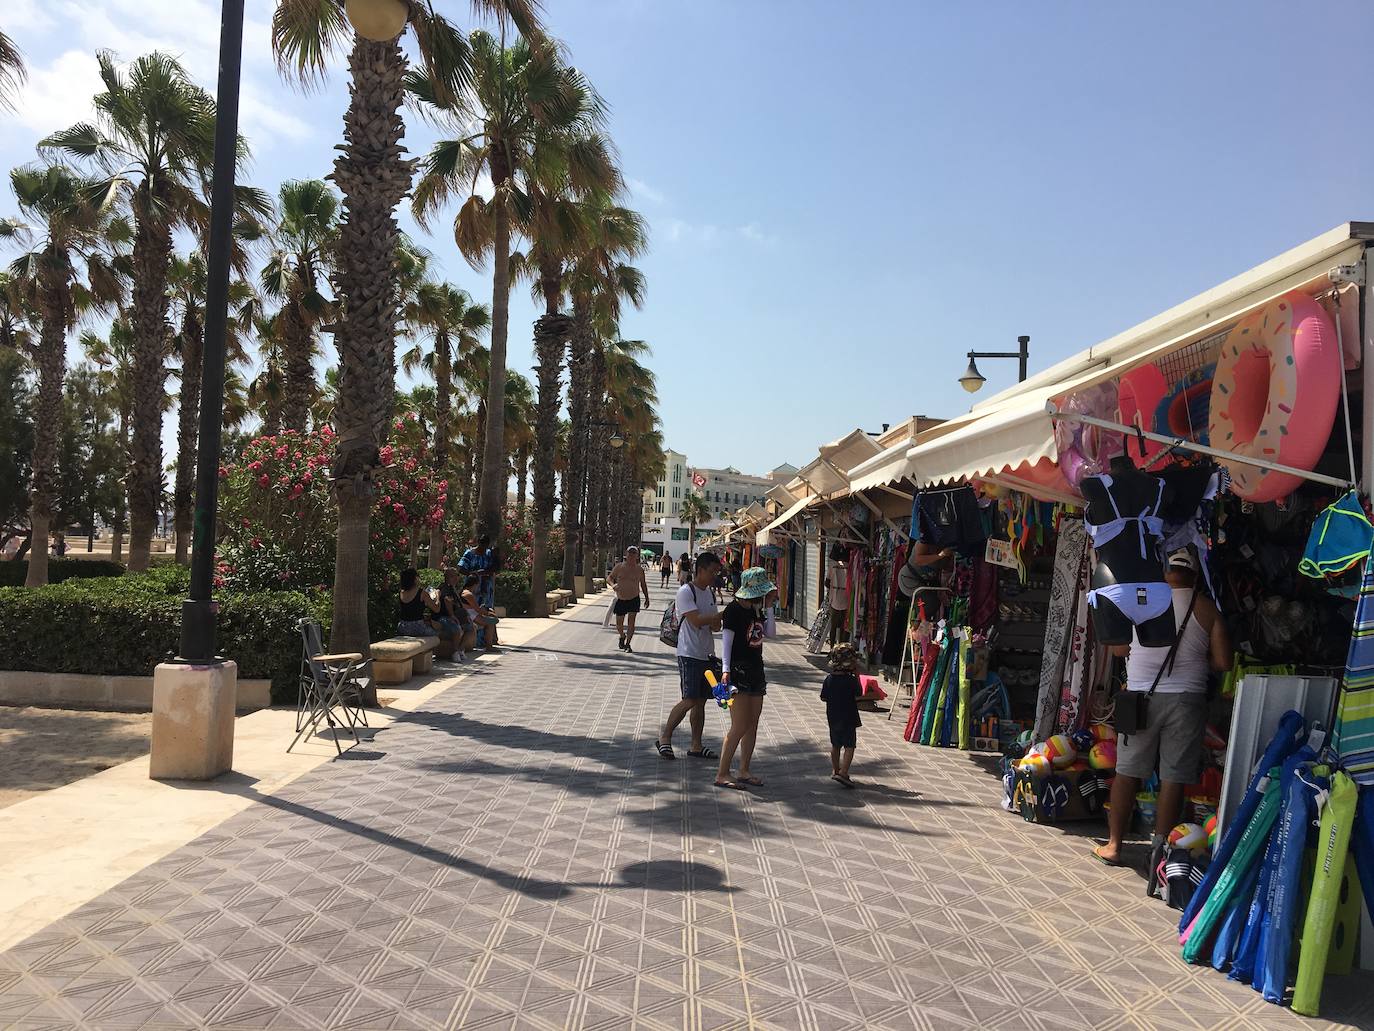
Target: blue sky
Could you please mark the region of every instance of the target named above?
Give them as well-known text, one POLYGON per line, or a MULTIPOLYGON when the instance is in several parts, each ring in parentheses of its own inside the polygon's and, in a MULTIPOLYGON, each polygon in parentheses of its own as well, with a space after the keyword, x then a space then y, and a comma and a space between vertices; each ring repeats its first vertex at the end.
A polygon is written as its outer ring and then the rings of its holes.
MULTIPOLYGON (((625 173, 652 228, 647 307, 623 319, 624 334, 651 342, 667 442, 696 464, 762 471, 782 461, 809 461, 820 442, 914 414, 953 415, 969 404, 956 382, 970 348, 1000 350, 1031 333, 1033 370, 1050 364, 1346 220, 1374 218, 1368 171, 1374 160, 1361 68, 1374 35, 1374 5, 1359 2, 1106 5, 1085 3, 862 3, 696 0, 546 0, 549 24, 608 100, 625 173)), ((0 162, 28 161, 36 138, 79 117, 94 86, 92 51, 103 44, 128 57, 157 46, 181 54, 200 81, 212 86, 218 21, 212 0, 7 0, 0 24, 28 53, 34 72, 18 115, 0 115, 0 162)), ((254 183, 327 173, 345 100, 343 75, 307 97, 280 84, 265 48, 270 0, 249 0, 243 127, 255 147, 254 183)), ((443 233, 428 240, 452 281, 489 300, 489 275, 468 268, 443 233)), ((533 306, 521 290, 511 308, 511 366, 528 370, 533 306)), ((1014 379, 1015 363, 984 363, 990 391, 1014 379)), ((434 135, 415 119, 407 143, 421 153, 434 135)), ((443 4, 467 18, 468 4, 443 4)))

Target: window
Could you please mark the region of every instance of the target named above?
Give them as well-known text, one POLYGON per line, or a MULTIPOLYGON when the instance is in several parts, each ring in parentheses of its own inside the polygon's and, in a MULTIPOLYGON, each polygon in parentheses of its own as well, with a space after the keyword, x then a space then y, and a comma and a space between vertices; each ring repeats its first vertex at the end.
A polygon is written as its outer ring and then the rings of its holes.
POLYGON ((663 502, 656 502, 655 509, 656 513, 662 514, 664 510, 663 502))
POLYGON ((661 498, 665 496, 665 487, 661 484, 656 487, 656 496, 661 498))
POLYGON ((674 486, 672 490, 672 497, 677 500, 680 496, 680 487, 674 486))
POLYGON ((673 467, 673 483, 681 483, 683 468, 679 465, 673 467))

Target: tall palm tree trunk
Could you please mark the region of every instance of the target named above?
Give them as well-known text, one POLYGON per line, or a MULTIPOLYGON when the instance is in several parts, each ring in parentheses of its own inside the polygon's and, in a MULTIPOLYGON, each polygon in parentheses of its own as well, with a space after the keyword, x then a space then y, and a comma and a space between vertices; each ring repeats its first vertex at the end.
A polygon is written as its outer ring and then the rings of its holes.
MULTIPOLYGON (((380 44, 358 37, 350 54, 351 97, 344 119, 345 148, 335 161, 333 177, 343 196, 334 286, 342 308, 335 340, 341 362, 335 416, 337 435, 332 465, 334 495, 339 509, 330 647, 332 651, 370 653, 368 614, 370 519, 374 492, 373 479, 392 414, 395 377, 394 341, 398 312, 396 261, 399 228, 393 211, 409 189, 414 163, 403 156, 403 77, 408 65, 396 40, 380 44)), ((364 702, 376 705, 375 689, 364 702)))
POLYGON ((518 451, 515 460, 515 471, 517 483, 516 494, 516 510, 522 517, 527 507, 527 482, 529 473, 530 449, 526 446, 522 445, 518 451))
POLYGON ((31 462, 30 515, 31 534, 26 586, 42 586, 48 583, 48 539, 51 528, 53 499, 57 484, 56 460, 65 370, 65 340, 66 314, 70 307, 69 274, 63 270, 44 268, 42 298, 43 311, 38 354, 39 382, 34 421, 34 442, 31 462))
MULTIPOLYGON (((490 533, 494 544, 500 541, 507 488, 507 464, 504 452, 504 427, 508 324, 509 319, 511 222, 507 202, 499 196, 494 204, 493 235, 493 296, 490 335, 490 361, 485 399, 486 405, 485 436, 476 514, 477 534, 490 533)), ((492 158, 493 182, 504 188, 512 173, 499 140, 492 158)))
POLYGON ((564 346, 568 333, 570 320, 564 315, 553 312, 540 317, 535 324, 536 383, 537 387, 533 481, 534 509, 531 573, 530 607, 532 616, 548 615, 545 585, 549 538, 552 526, 555 503, 554 471, 557 442, 557 423, 561 389, 560 377, 564 346))
POLYGON ((198 445, 198 425, 200 402, 200 381, 203 362, 203 327, 198 318, 188 312, 183 319, 182 333, 183 345, 181 383, 178 418, 178 443, 174 499, 175 561, 183 566, 188 564, 193 518, 193 496, 198 445))
MULTIPOLYGON (((133 252, 133 371, 132 430, 128 491, 130 519, 129 571, 143 571, 149 566, 152 538, 156 527, 162 492, 162 458, 161 429, 168 335, 167 314, 169 303, 166 287, 167 273, 172 252, 171 228, 150 209, 156 202, 152 198, 140 195, 135 204, 136 225, 133 252)), ((156 192, 158 184, 150 183, 145 189, 156 192)))
POLYGON ((605 362, 601 347, 594 347, 590 361, 589 386, 591 395, 588 405, 588 426, 586 475, 587 485, 582 536, 582 573, 589 579, 598 574, 599 569, 594 556, 597 532, 596 517, 605 489, 603 478, 603 451, 600 437, 604 436, 604 428, 598 427, 602 432, 595 434, 590 433, 590 421, 605 422, 604 407, 605 362))
MULTIPOLYGON (((442 481, 448 476, 452 405, 451 396, 451 361, 450 342, 447 332, 441 331, 436 335, 435 348, 435 370, 436 392, 434 443, 431 475, 435 480, 442 481)), ((429 568, 442 568, 444 556, 444 525, 447 515, 447 504, 443 518, 430 529, 429 568)))
POLYGON ((563 564, 563 587, 575 593, 575 579, 582 541, 584 507, 582 503, 585 484, 591 354, 594 348, 588 317, 575 302, 570 355, 569 410, 569 430, 563 522, 565 533, 563 564))
POLYGON ((299 295, 302 287, 298 284, 280 314, 282 338, 285 344, 285 377, 284 394, 280 419, 285 429, 304 432, 310 411, 315 399, 316 386, 314 368, 311 358, 311 332, 301 312, 299 295))
MULTIPOLYGON (((114 515, 114 524, 112 528, 112 561, 123 562, 124 539, 127 522, 127 492, 121 492, 114 515)), ((120 455, 127 456, 129 449, 129 428, 130 414, 126 402, 121 402, 119 414, 118 437, 120 455)))

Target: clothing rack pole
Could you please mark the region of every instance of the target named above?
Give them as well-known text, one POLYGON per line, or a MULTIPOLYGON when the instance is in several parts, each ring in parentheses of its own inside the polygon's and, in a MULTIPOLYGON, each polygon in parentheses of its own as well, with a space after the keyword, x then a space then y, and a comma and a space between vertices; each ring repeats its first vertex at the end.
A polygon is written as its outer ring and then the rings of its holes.
POLYGON ((1349 489, 1357 485, 1351 481, 1325 475, 1276 462, 1243 456, 1220 449, 1175 438, 1089 415, 1072 412, 1060 412, 1052 401, 1046 403, 1046 413, 1052 421, 1071 421, 1169 445, 1175 449, 1286 474, 1310 481, 1344 489, 1349 489))

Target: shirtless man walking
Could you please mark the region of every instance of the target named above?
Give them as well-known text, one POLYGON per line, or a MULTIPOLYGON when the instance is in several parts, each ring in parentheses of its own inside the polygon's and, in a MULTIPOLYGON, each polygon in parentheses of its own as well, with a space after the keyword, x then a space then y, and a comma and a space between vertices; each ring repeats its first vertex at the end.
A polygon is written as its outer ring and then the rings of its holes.
POLYGON ((615 593, 616 599, 613 610, 616 620, 620 650, 632 653, 631 640, 634 634, 637 615, 641 608, 639 594, 643 593, 643 608, 647 609, 650 601, 645 573, 638 547, 627 547, 624 559, 611 570, 608 579, 615 593))

